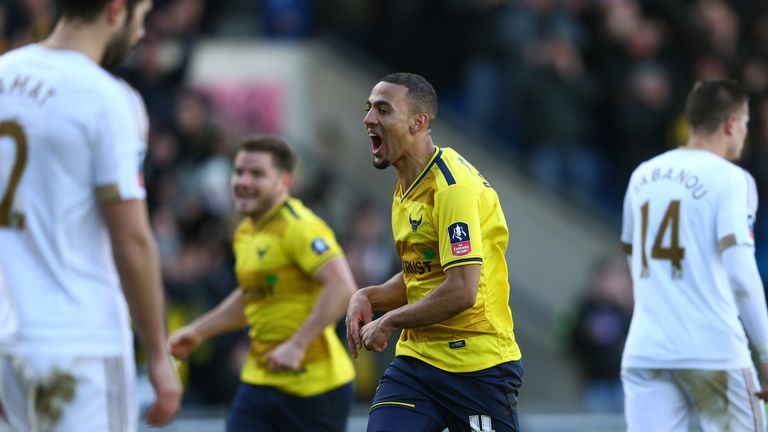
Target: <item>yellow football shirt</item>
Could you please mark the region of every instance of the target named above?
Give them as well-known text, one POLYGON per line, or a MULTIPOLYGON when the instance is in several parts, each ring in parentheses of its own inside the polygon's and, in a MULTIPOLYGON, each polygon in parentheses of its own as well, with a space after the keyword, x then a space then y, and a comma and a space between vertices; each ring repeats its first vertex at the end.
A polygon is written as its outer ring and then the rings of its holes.
POLYGON ((234 236, 235 269, 239 287, 243 290, 245 314, 250 328, 251 350, 241 373, 241 379, 247 383, 272 386, 289 393, 304 397, 316 395, 350 382, 354 377, 354 369, 351 360, 336 334, 333 325, 327 326, 321 335, 309 345, 302 366, 303 372, 271 372, 266 369, 266 354, 297 331, 312 311, 322 287, 313 277, 321 266, 333 258, 344 255, 332 231, 323 221, 297 199, 290 198, 256 223, 247 217, 242 221, 234 236))
POLYGON ((509 306, 509 288, 505 255, 508 239, 508 229, 496 192, 471 164, 450 148, 437 148, 432 158, 414 183, 404 192, 399 182, 395 191, 392 209, 392 226, 396 249, 401 261, 403 277, 407 288, 408 303, 416 302, 441 284, 446 278, 445 271, 456 266, 475 264, 482 265, 476 302, 474 306, 447 320, 430 326, 403 330, 396 349, 396 355, 413 356, 441 369, 452 372, 469 372, 484 369, 501 363, 521 359, 521 353, 514 337, 512 315, 509 306))

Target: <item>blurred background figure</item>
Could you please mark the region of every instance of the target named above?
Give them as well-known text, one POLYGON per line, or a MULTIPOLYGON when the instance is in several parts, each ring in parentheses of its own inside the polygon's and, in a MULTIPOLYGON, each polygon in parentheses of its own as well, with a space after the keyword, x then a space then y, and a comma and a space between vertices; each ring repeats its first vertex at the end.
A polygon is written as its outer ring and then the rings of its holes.
POLYGON ((622 354, 631 319, 633 299, 632 294, 632 284, 626 261, 620 257, 608 257, 596 262, 591 273, 584 295, 572 313, 572 322, 569 323, 566 342, 569 351, 577 362, 581 373, 583 392, 583 409, 589 412, 621 412, 623 405, 623 395, 620 371, 622 354))

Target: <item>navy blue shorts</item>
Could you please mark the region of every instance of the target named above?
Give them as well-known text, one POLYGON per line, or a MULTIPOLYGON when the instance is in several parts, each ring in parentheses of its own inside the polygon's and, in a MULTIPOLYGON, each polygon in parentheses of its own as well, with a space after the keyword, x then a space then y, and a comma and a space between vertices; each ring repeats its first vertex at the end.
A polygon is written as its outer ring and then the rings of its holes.
POLYGON ((453 373, 444 371, 415 358, 403 356, 395 358, 384 374, 375 395, 369 416, 367 432, 441 432, 446 427, 452 432, 475 431, 515 432, 519 430, 517 411, 517 397, 522 378, 522 363, 518 361, 505 363, 483 370, 466 373, 453 373))
POLYGON ((272 387, 240 383, 238 390, 227 417, 226 424, 226 432, 342 432, 346 430, 347 421, 353 397, 353 384, 349 383, 325 393, 310 397, 300 397, 288 394, 272 387))

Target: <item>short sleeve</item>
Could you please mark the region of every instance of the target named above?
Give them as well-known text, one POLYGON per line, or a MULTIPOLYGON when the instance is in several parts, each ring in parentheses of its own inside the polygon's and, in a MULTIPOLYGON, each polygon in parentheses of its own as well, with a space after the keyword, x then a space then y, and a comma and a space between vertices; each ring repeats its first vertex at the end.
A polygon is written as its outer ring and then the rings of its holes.
POLYGON ((136 199, 144 199, 146 195, 143 178, 143 166, 147 145, 147 120, 146 111, 139 95, 132 89, 121 81, 109 86, 103 102, 104 106, 95 122, 93 171, 96 194, 100 202, 106 202, 136 199))
POLYGON ((286 233, 286 246, 289 253, 297 264, 305 274, 312 276, 327 262, 333 258, 344 255, 338 243, 333 232, 325 223, 318 219, 313 220, 301 220, 291 226, 286 233))
POLYGON ((634 218, 632 206, 631 188, 632 182, 631 179, 627 189, 624 198, 622 214, 621 241, 622 250, 628 255, 631 255, 632 251, 634 222, 634 218))
POLYGON ((483 241, 480 223, 479 206, 480 195, 472 189, 459 185, 452 185, 438 192, 435 196, 436 228, 438 232, 441 265, 444 270, 460 265, 475 264, 481 264, 483 260, 483 241))
POLYGON ((757 209, 757 193, 754 181, 747 172, 739 169, 741 171, 728 176, 728 187, 722 190, 717 205, 717 235, 721 252, 730 246, 739 245, 754 246, 753 226, 757 209))

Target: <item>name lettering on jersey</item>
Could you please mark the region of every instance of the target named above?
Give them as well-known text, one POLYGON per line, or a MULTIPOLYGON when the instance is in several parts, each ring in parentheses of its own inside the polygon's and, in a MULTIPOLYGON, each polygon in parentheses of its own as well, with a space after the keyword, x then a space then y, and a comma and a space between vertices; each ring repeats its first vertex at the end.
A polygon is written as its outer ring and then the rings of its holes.
POLYGON ((463 222, 457 222, 452 224, 448 228, 448 232, 451 245, 451 251, 454 256, 461 256, 469 254, 472 250, 468 225, 463 222))
POLYGON ((41 107, 55 94, 55 90, 48 85, 42 80, 23 75, 19 75, 9 80, 0 78, 0 96, 16 96, 25 98, 41 107))
POLYGON ((317 255, 321 255, 328 250, 329 250, 329 247, 327 243, 321 238, 317 238, 313 240, 311 244, 311 248, 317 255))
POLYGON ((432 265, 431 261, 415 261, 401 260, 402 273, 407 274, 416 274, 420 275, 426 273, 432 273, 432 265))
POLYGON ((635 183, 634 192, 638 193, 648 184, 662 181, 678 183, 690 191, 693 199, 699 199, 705 196, 708 192, 706 187, 700 180, 698 176, 684 170, 679 170, 673 166, 669 168, 656 168, 652 170, 650 176, 644 175, 635 183))
POLYGON ((423 216, 422 214, 418 220, 413 219, 409 212, 409 220, 412 230, 413 233, 416 233, 419 227, 423 221, 423 216))

